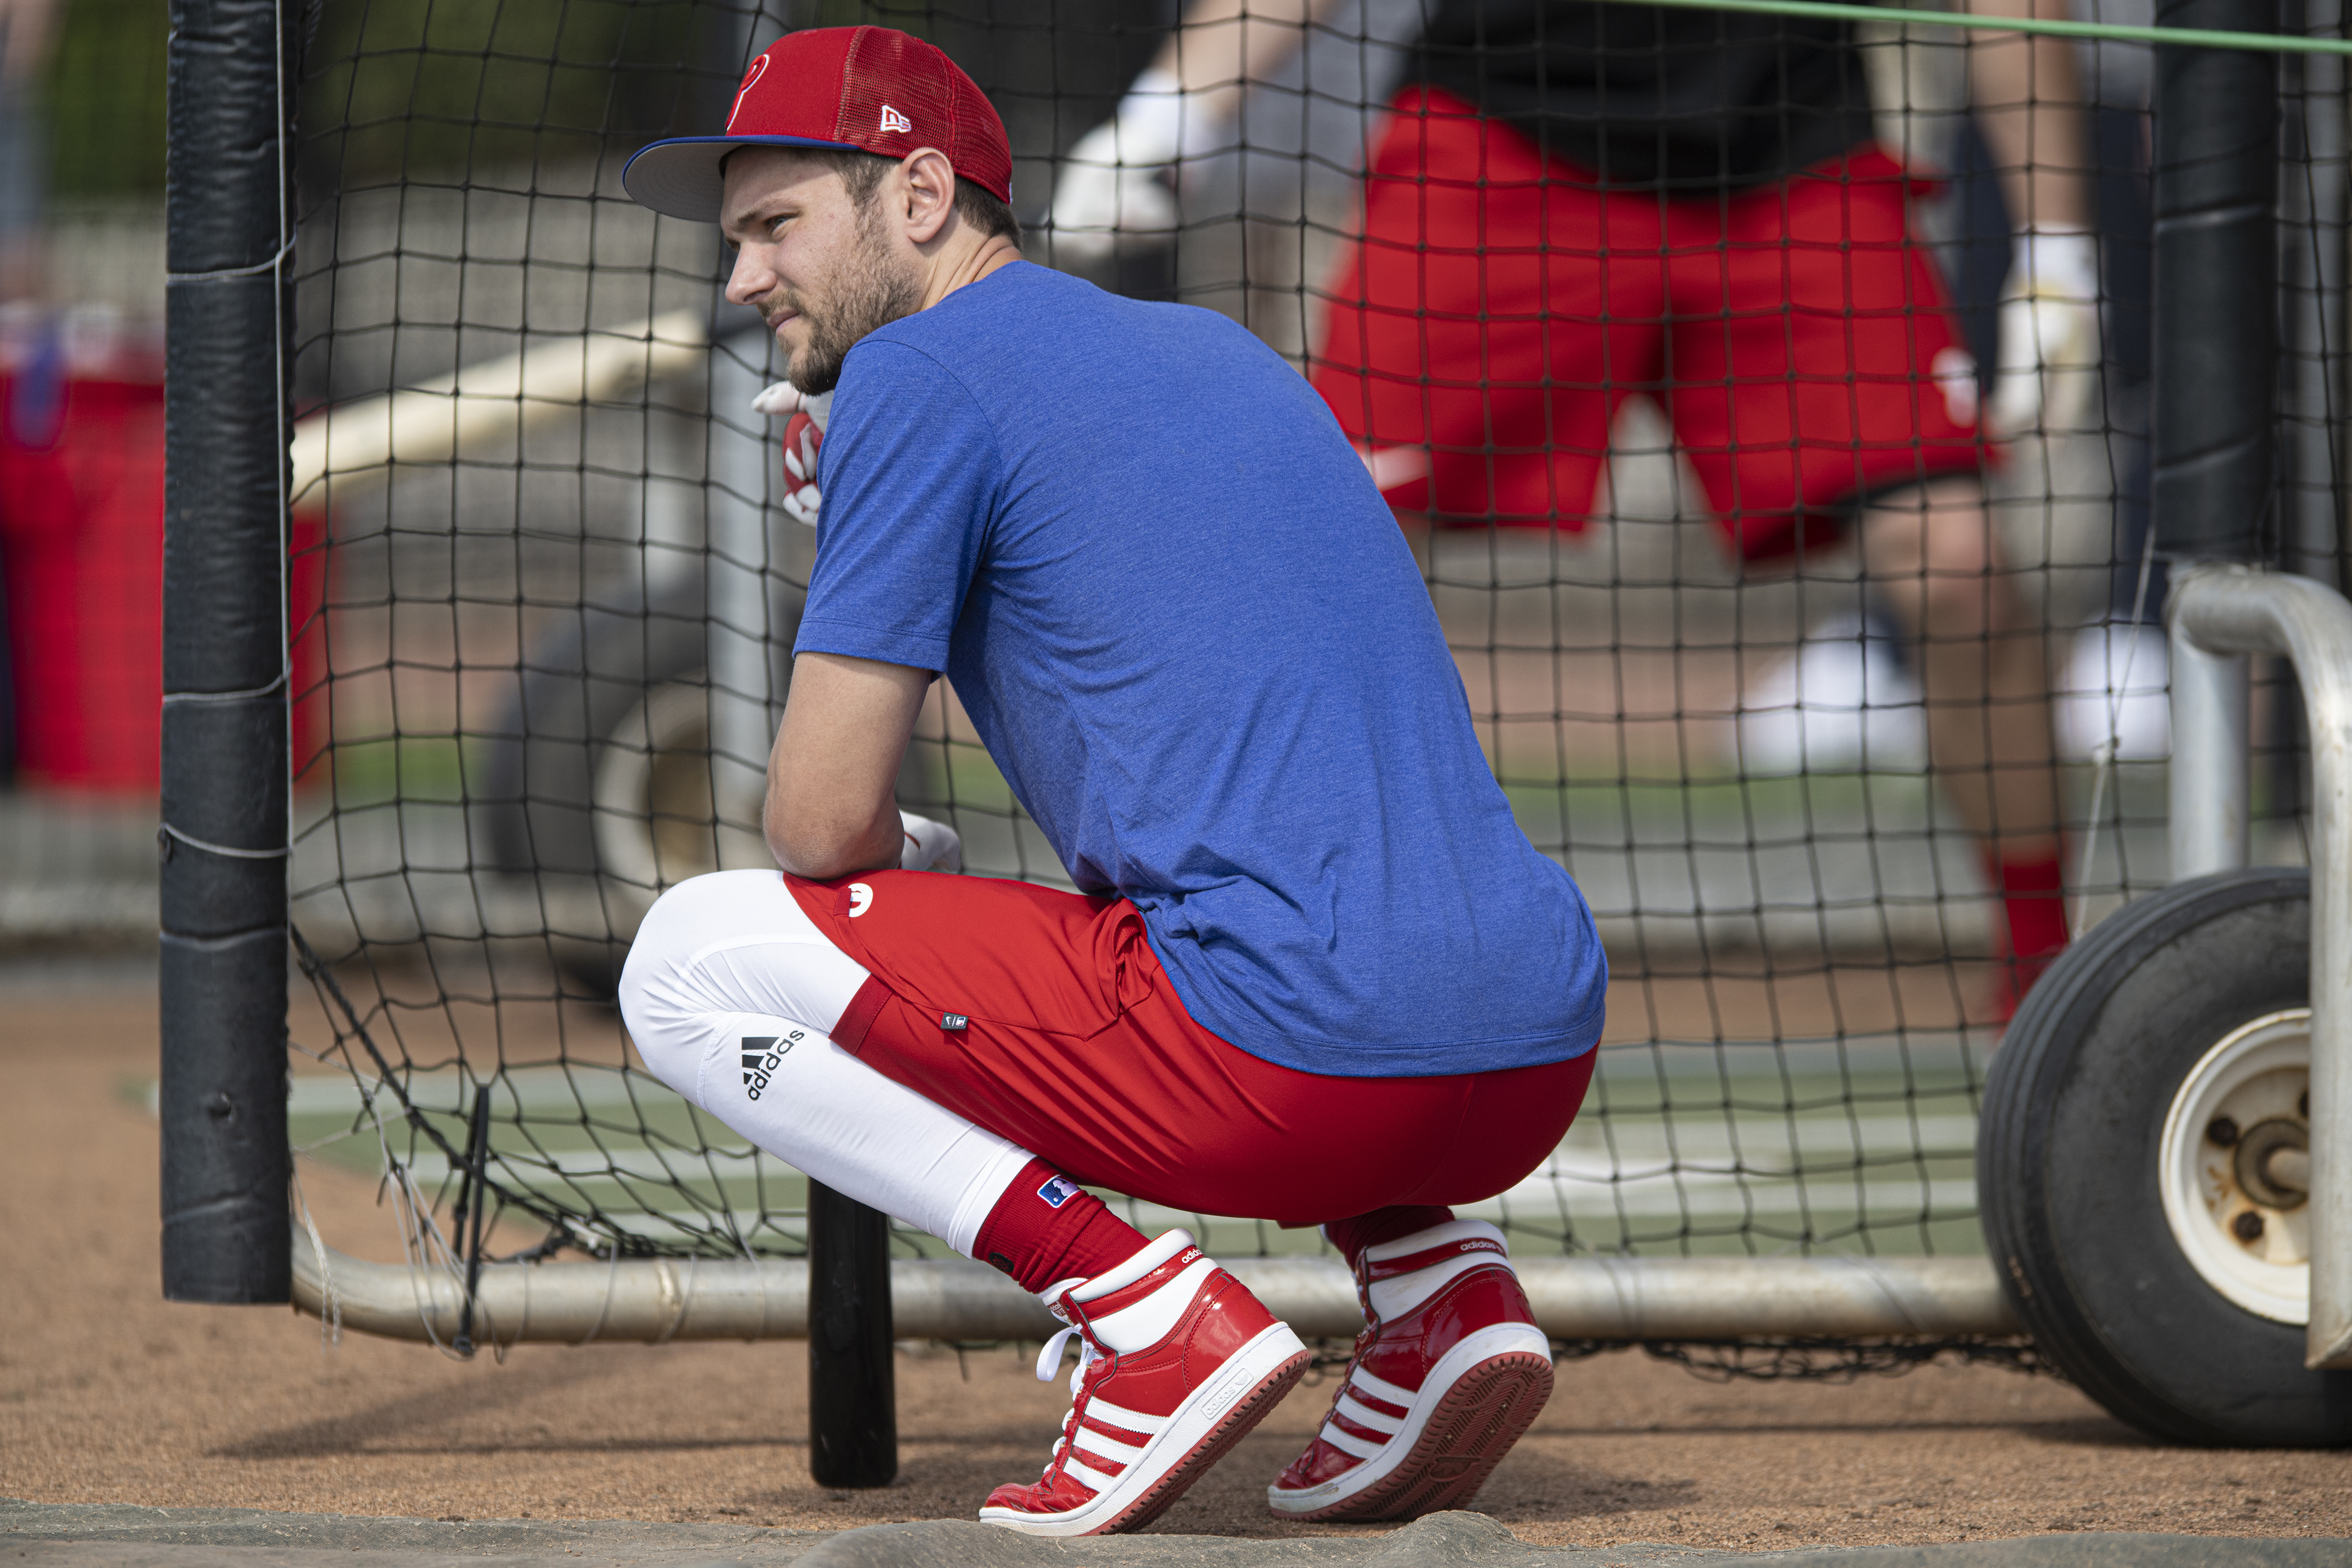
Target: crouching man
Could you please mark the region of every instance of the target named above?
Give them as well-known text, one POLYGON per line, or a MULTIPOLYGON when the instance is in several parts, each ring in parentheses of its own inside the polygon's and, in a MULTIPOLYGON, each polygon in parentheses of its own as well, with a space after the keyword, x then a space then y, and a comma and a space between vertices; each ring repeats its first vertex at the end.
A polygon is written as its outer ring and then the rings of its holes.
POLYGON ((980 89, 935 47, 871 26, 791 34, 753 61, 722 135, 657 143, 632 161, 627 189, 657 212, 719 222, 738 253, 727 295, 769 321, 802 394, 836 393, 821 453, 822 522, 790 694, 770 764, 764 827, 782 871, 705 875, 669 890, 644 922, 620 988, 625 1018, 647 1067, 694 1103, 810 1176, 1010 1273, 1059 1315, 1080 1351, 1073 1407, 1041 1479, 998 1488, 981 1518, 1044 1535, 1134 1530, 1158 1515, 1279 1400, 1308 1363, 1298 1339, 1180 1231, 1147 1239, 1082 1187, 1096 1184, 1177 1209, 1321 1226, 1358 1278, 1368 1326, 1324 1426, 1268 1491, 1277 1513, 1308 1520, 1402 1518, 1465 1502, 1548 1399, 1552 1363, 1494 1227, 1451 1213, 1520 1181, 1559 1143, 1584 1094, 1601 1024, 1606 966, 1580 892, 1521 833, 1476 744, 1464 690, 1404 541, 1326 405, 1276 353, 1218 314, 1121 299, 1021 259, 1003 128, 980 89), (893 784, 921 701, 942 670, 1015 793, 1085 894, 926 871, 952 846, 893 806, 893 784))

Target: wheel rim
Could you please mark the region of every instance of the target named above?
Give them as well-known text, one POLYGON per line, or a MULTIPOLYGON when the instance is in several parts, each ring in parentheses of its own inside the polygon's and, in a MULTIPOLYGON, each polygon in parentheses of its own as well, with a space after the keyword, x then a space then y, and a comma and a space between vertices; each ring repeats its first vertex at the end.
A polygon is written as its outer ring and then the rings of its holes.
POLYGON ((2205 1281, 2228 1300, 2265 1319, 2301 1327, 2308 1321, 2309 1271, 2308 1201, 2294 1182, 2307 1181, 2291 1152, 2299 1150, 2307 1167, 2310 1013, 2306 1007, 2270 1014, 2236 1028, 2210 1049, 2180 1083, 2168 1115, 2158 1157, 2165 1217, 2180 1249, 2205 1281))
POLYGON ((671 683, 654 689, 606 736, 596 763, 593 792, 598 868, 609 885, 616 882, 646 905, 661 890, 693 876, 717 870, 743 856, 726 853, 748 829, 713 811, 709 691, 699 685, 671 683))

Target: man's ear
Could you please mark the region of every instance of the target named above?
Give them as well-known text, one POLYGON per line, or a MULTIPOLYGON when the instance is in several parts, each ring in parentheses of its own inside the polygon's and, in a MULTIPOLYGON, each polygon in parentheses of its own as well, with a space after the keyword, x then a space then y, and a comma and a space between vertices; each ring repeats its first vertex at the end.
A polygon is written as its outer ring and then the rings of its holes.
POLYGON ((926 146, 908 155, 901 163, 908 237, 918 246, 929 244, 945 231, 953 214, 955 181, 953 166, 943 152, 926 146))

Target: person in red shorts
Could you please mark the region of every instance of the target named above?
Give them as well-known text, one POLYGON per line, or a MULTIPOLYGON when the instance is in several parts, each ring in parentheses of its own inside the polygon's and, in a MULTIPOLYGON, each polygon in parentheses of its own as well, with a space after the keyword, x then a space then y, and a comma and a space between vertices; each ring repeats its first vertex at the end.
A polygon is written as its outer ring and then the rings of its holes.
MULTIPOLYGON (((1930 758, 1954 808, 1979 838, 2005 904, 2013 964, 1999 1002, 2005 1012, 2066 942, 2046 655, 2035 611, 2001 563, 1982 481, 1996 436, 2067 418, 2042 400, 2078 396, 2098 358, 2098 279, 2071 45, 1978 33, 1969 55, 1976 112, 2018 224, 1988 432, 1979 421, 1979 381, 1932 256, 1913 238, 1911 205, 1927 184, 1876 144, 1864 64, 1847 23, 1574 0, 1441 0, 1429 8, 1365 175, 1360 237, 1339 258, 1309 371, 1411 535, 1435 526, 1584 527, 1623 399, 1651 397, 1665 415, 1730 548, 1752 563, 1790 558, 1855 530, 1869 585, 1908 640, 1922 680, 1930 758)), ((1307 0, 1200 2, 1111 120, 1076 145, 1064 169, 1054 208, 1057 247, 1078 257, 1175 225, 1170 172, 1232 143, 1243 82, 1265 79, 1331 5, 1307 0)), ((1971 0, 1976 12, 2064 16, 2063 0, 1971 0)))
POLYGON ((1019 1279, 1067 1325, 1039 1363, 1049 1377, 1074 1340, 1073 1405, 1042 1477, 995 1489, 982 1521, 1061 1536, 1139 1528, 1167 1507, 1296 1384, 1308 1362, 1299 1340, 1179 1229, 1148 1239, 1086 1188, 1095 1184, 1179 1210, 1323 1226, 1360 1281, 1368 1325, 1325 1438, 1358 1461, 1276 1501, 1305 1517, 1393 1518, 1466 1502, 1549 1396, 1552 1361, 1495 1226, 1454 1212, 1507 1191, 1555 1150, 1584 1096, 1603 1018, 1607 963, 1574 882, 1526 840, 1478 748, 1465 695, 1409 550, 1330 411, 1276 353, 1219 314, 1124 300, 1021 259, 1003 128, 980 89, 936 47, 866 26, 792 33, 752 61, 723 132, 642 149, 624 174, 630 195, 662 213, 718 223, 736 251, 727 297, 760 310, 786 354, 793 398, 831 398, 824 441, 794 446, 819 531, 788 698, 770 762, 764 826, 779 869, 721 871, 669 889, 646 916, 623 972, 619 1005, 645 1066, 693 1104, 824 1184, 935 1235, 1019 1279), (940 672, 1078 891, 958 875, 954 835, 896 809, 892 791, 918 712, 940 672))

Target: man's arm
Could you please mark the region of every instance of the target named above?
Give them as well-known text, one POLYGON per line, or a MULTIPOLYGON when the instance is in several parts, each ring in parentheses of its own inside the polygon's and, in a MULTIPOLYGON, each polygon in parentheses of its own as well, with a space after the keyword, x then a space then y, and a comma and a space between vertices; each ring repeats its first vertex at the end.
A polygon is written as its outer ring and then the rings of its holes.
POLYGON ((1241 112, 1246 83, 1268 78, 1299 48, 1306 26, 1337 9, 1337 0, 1192 0, 1150 66, 1139 75, 1111 120, 1096 128, 1072 148, 1058 174, 1051 215, 1057 246, 1075 258, 1098 259, 1110 254, 1117 234, 1166 233, 1178 224, 1176 197, 1161 175, 1185 158, 1229 146, 1233 124, 1241 112))
MULTIPOLYGON (((1986 421, 1990 433, 2004 439, 2038 430, 2045 434, 2082 428, 2095 404, 2101 351, 2100 275, 2087 121, 2072 40, 2044 36, 1980 31, 1971 35, 1969 59, 1974 116, 1996 165, 2015 234, 2011 261, 2000 308, 1997 362, 1986 421)), ((1977 16, 2066 18, 2067 0, 1961 0, 1977 16)))
POLYGON ((1154 61, 1154 68, 1174 79, 1185 93, 1202 95, 1202 108, 1227 120, 1238 111, 1241 83, 1268 78, 1299 47, 1305 24, 1322 19, 1339 8, 1335 0, 1194 0, 1154 61))
MULTIPOLYGON (((2074 43, 2063 37, 1998 32, 1971 33, 1968 68, 1976 119, 1997 169, 2013 225, 2021 232, 2040 228, 2087 229, 2093 222, 2092 171, 2074 43)), ((1962 0, 1964 9, 1978 16, 2059 20, 2073 19, 2066 0, 1962 0)))
POLYGON ((762 825, 769 847, 783 870, 815 880, 898 866, 907 837, 894 800, 898 772, 932 676, 928 670, 830 653, 810 652, 796 658, 784 713, 770 760, 762 825))

